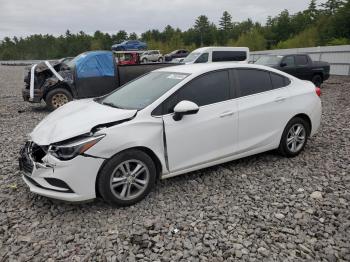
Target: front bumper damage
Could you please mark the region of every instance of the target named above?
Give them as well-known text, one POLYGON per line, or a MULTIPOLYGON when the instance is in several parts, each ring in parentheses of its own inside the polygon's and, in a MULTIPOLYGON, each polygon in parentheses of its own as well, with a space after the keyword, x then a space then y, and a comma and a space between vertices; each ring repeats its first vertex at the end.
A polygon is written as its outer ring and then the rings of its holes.
POLYGON ((86 155, 80 155, 68 161, 62 161, 52 156, 47 150, 48 146, 40 146, 30 141, 20 150, 19 164, 20 168, 23 172, 22 178, 29 187, 31 192, 51 198, 67 201, 79 202, 89 200, 96 198, 96 194, 95 185, 97 174, 104 160, 103 158, 93 157, 86 155))
POLYGON ((34 96, 31 100, 30 97, 30 90, 25 87, 22 90, 22 94, 23 100, 28 102, 35 103, 40 103, 43 97, 43 93, 41 89, 34 89, 34 96))

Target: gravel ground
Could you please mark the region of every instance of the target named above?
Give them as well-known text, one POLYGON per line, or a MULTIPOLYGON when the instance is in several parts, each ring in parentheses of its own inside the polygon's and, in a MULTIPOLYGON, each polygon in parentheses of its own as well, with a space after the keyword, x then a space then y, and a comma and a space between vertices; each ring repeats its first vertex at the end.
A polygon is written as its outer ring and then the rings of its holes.
POLYGON ((350 96, 350 78, 333 77, 324 85, 322 98, 324 111, 322 125, 317 135, 311 139, 301 155, 292 159, 283 158, 274 153, 266 153, 162 181, 146 199, 132 207, 124 208, 111 207, 99 200, 89 203, 72 205, 32 194, 21 179, 17 163, 18 152, 27 135, 48 112, 43 105, 31 105, 23 102, 21 98, 23 67, 12 67, 0 66, 0 141, 1 145, 0 160, 0 261, 197 261, 232 261, 236 260, 257 261, 283 260, 350 261, 350 96))

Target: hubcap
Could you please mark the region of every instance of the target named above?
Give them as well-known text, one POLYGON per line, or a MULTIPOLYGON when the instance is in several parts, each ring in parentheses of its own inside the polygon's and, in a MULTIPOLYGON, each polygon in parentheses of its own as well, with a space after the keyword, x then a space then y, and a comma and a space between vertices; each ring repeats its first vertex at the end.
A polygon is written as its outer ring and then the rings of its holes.
POLYGON ((68 103, 68 98, 65 94, 59 93, 57 94, 55 94, 52 98, 52 105, 56 108, 57 108, 64 105, 64 104, 68 103))
POLYGON ((287 146, 290 151, 294 153, 298 152, 303 146, 305 142, 306 136, 306 132, 304 126, 300 124, 294 124, 290 129, 287 136, 287 146))
POLYGON ((118 199, 127 200, 133 199, 137 197, 142 194, 145 190, 148 184, 150 175, 147 166, 142 162, 136 159, 132 159, 123 162, 116 167, 113 171, 110 182, 110 187, 112 192, 118 199))

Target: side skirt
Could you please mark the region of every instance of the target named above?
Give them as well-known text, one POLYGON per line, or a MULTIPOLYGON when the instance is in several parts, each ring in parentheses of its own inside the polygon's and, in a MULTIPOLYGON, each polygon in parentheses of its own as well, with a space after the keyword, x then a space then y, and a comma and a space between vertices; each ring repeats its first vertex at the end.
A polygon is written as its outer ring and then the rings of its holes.
POLYGON ((214 160, 215 161, 208 162, 193 166, 190 167, 185 169, 179 170, 165 174, 161 175, 161 179, 165 179, 183 174, 191 172, 197 170, 221 164, 235 160, 249 156, 272 150, 276 149, 276 145, 271 144, 264 147, 246 152, 228 156, 223 158, 214 160))

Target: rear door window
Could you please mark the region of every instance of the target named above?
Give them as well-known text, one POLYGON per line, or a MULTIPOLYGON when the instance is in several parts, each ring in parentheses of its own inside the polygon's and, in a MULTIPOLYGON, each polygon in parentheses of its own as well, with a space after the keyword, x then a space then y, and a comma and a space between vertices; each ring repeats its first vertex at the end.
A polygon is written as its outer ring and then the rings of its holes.
POLYGON ((303 66, 308 64, 308 61, 307 56, 303 55, 297 55, 295 58, 295 62, 297 66, 303 66))
POLYGON ((268 71, 259 70, 255 69, 237 69, 238 80, 240 85, 239 92, 239 96, 241 97, 255 94, 271 90, 273 89, 270 77, 270 75, 268 71))

